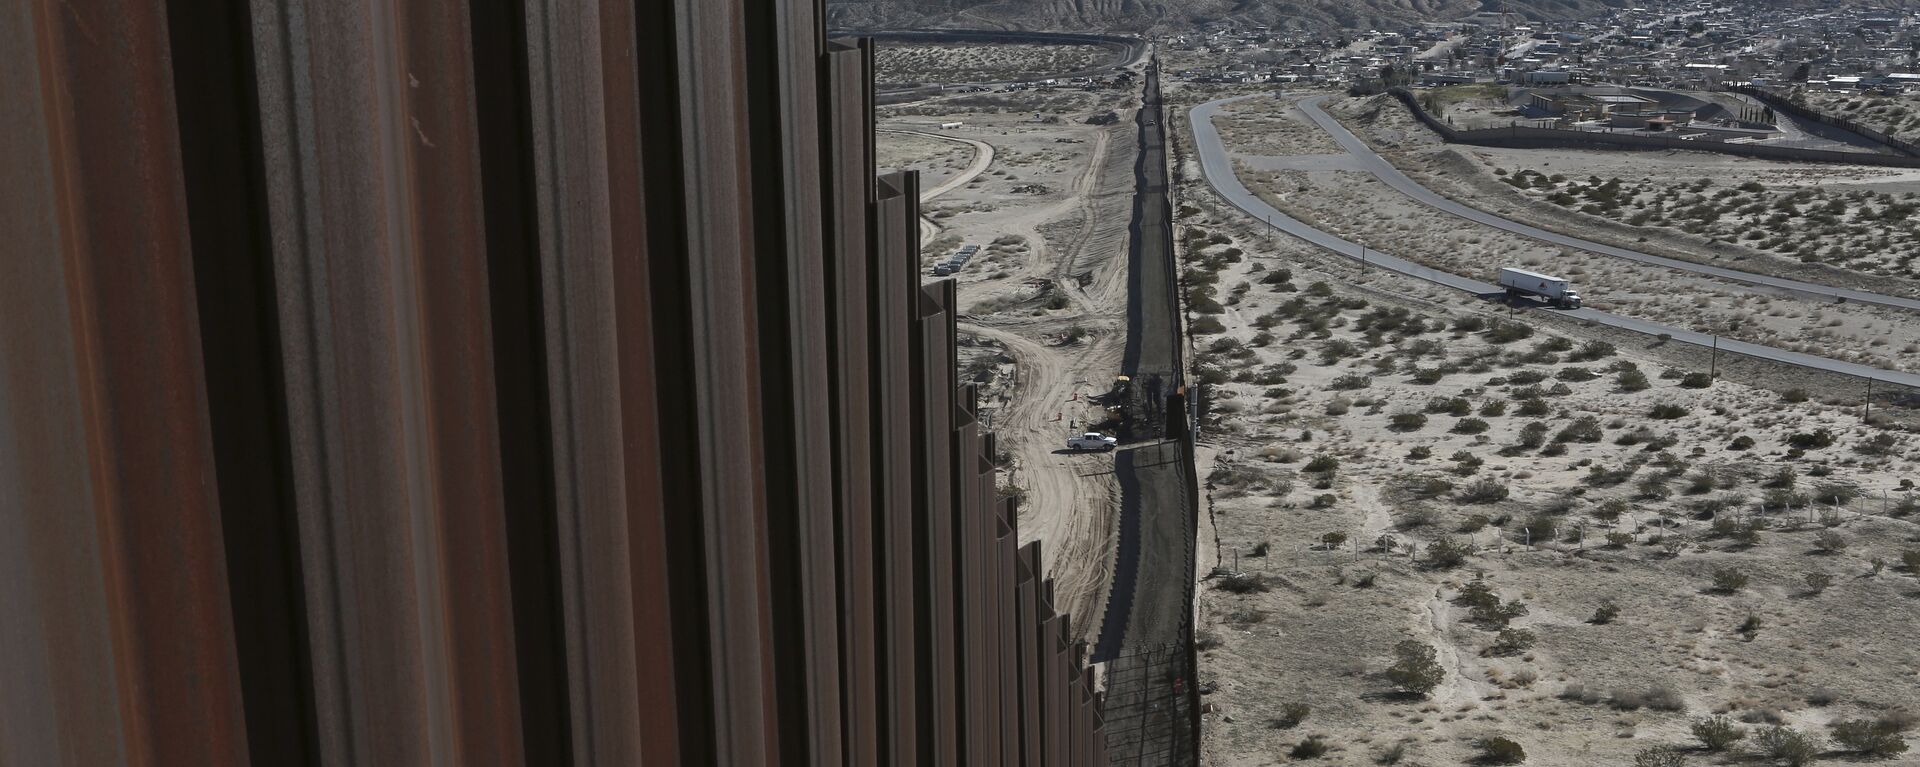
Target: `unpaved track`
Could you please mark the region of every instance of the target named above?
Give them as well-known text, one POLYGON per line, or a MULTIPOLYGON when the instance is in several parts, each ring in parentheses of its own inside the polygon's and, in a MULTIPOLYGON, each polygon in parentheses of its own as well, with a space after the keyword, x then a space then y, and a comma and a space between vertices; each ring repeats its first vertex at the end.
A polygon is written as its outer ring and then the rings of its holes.
POLYGON ((968 167, 952 178, 934 188, 922 191, 919 198, 922 205, 970 182, 991 165, 995 155, 995 148, 986 142, 973 139, 935 133, 902 129, 876 129, 876 132, 914 135, 939 140, 965 144, 973 148, 974 156, 968 167))
POLYGON ((1015 467, 1011 481, 1027 490, 1018 526, 1021 543, 1042 540, 1043 567, 1055 578, 1056 606, 1068 615, 1090 615, 1105 599, 1111 567, 1117 489, 1112 470, 1113 454, 1059 452, 1071 420, 1083 425, 1103 414, 1084 395, 1100 388, 1087 372, 1111 369, 1118 357, 1119 330, 1112 326, 1101 328, 1077 345, 1053 348, 1031 338, 1032 327, 1023 332, 963 322, 959 331, 999 342, 1015 360, 1018 375, 1008 403, 990 424, 998 440, 1012 455, 1015 467))
POLYGON ((1007 404, 994 413, 990 426, 1013 461, 1008 481, 1026 491, 1018 526, 1021 542, 1042 540, 1043 568, 1055 581, 1055 605, 1075 619, 1075 632, 1089 638, 1097 632, 1111 577, 1119 498, 1113 471, 1114 454, 1073 454, 1060 452, 1069 432, 1105 418, 1105 412, 1088 398, 1107 390, 1119 368, 1124 332, 1126 260, 1112 242, 1124 242, 1124 228, 1108 209, 1131 197, 1131 177, 1114 177, 1111 166, 1130 161, 1131 154, 1112 151, 1118 127, 1096 131, 1083 171, 1076 175, 1066 198, 1046 206, 1011 210, 995 223, 998 232, 1025 238, 1031 249, 1008 281, 1048 280, 1071 299, 1070 310, 1036 318, 1017 311, 964 317, 959 331, 998 342, 1015 361, 1015 378, 1007 404), (1074 325, 1088 333, 1079 343, 1060 345, 1056 340, 1074 325), (1088 275, 1085 289, 1075 276, 1088 275))

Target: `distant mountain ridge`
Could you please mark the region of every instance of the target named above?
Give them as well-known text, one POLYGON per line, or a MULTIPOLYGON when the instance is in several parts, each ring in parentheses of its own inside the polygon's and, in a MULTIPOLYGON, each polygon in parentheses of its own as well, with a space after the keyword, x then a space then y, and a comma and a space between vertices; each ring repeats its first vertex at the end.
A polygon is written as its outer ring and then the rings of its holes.
POLYGON ((1102 32, 1177 32, 1220 21, 1294 29, 1350 29, 1391 28, 1424 21, 1454 21, 1482 11, 1514 13, 1516 20, 1577 18, 1632 4, 1627 0, 1325 0, 829 0, 829 25, 837 29, 957 28, 1102 32))

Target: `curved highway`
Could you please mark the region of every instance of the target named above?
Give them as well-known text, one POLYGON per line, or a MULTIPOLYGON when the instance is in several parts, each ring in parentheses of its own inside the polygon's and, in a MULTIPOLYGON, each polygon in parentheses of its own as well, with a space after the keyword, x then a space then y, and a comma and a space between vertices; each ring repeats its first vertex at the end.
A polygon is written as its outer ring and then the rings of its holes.
MULTIPOLYGON (((1224 104, 1252 96, 1238 96, 1208 102, 1192 108, 1189 117, 1204 175, 1214 189, 1232 205, 1290 235, 1356 260, 1363 256, 1362 246, 1293 218, 1272 207, 1249 190, 1233 171, 1232 162, 1211 119, 1224 104)), ((1730 352, 1819 370, 1911 386, 1920 386, 1920 375, 1882 369, 1720 337, 1717 348, 1730 352)), ((1437 270, 1368 248, 1363 253, 1368 264, 1477 295, 1497 294, 1503 291, 1494 285, 1437 270)), ((1673 340, 1703 346, 1715 343, 1712 335, 1674 326, 1585 308, 1560 312, 1582 320, 1649 335, 1669 335, 1673 340)), ((1710 268, 1684 262, 1677 262, 1696 269, 1710 268)), ((1809 286, 1829 291, 1839 289, 1809 286)))
POLYGON ((1297 104, 1308 117, 1353 156, 1361 169, 1371 173, 1387 185, 1423 204, 1468 220, 1560 246, 1584 250, 1603 255, 1751 284, 1812 295, 1911 310, 1920 311, 1920 299, 1897 297, 1764 275, 1649 254, 1557 233, 1507 219, 1444 197, 1412 180, 1319 107, 1326 95, 1301 99, 1297 104))

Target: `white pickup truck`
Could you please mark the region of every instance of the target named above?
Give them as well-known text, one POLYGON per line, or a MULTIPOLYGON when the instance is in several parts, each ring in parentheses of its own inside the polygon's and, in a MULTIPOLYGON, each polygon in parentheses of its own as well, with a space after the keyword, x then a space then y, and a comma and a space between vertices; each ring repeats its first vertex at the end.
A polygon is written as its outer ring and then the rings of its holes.
POLYGON ((1083 451, 1110 451, 1115 449, 1117 445, 1117 439, 1098 432, 1087 432, 1087 433, 1067 438, 1066 448, 1070 450, 1083 451))

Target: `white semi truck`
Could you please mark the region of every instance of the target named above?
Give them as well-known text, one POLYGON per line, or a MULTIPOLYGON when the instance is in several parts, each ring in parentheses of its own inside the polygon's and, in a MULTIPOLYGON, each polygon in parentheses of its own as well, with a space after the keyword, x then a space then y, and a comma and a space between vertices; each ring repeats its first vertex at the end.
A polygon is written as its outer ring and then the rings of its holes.
POLYGON ((1576 309, 1581 306, 1581 297, 1566 279, 1515 268, 1501 268, 1498 283, 1506 292, 1508 296, 1525 295, 1543 298, 1556 307, 1576 309))

